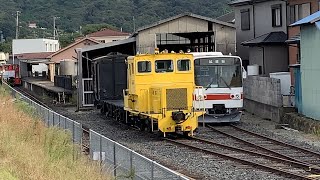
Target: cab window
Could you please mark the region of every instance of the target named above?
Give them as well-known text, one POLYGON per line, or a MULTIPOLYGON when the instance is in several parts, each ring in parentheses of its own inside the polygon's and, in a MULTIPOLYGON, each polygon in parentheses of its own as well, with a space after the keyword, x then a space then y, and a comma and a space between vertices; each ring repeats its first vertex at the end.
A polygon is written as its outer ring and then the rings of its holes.
POLYGON ((191 64, 189 59, 184 59, 182 60, 178 60, 178 71, 189 71, 190 69, 191 64))
POLYGON ((138 62, 138 72, 141 73, 151 72, 151 61, 142 61, 138 62))
POLYGON ((158 73, 169 72, 173 72, 173 61, 171 60, 156 60, 155 63, 155 71, 158 73))

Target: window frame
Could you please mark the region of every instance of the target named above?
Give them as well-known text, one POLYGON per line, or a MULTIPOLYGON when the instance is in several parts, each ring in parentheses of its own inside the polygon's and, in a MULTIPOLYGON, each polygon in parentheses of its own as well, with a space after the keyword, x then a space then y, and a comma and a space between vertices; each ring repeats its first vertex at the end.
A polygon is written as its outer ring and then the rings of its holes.
POLYGON ((157 59, 156 61, 155 59, 154 68, 155 66, 154 72, 157 73, 171 73, 175 72, 175 65, 174 60, 170 59, 157 59), (165 72, 161 71, 158 71, 157 68, 157 61, 171 61, 171 65, 174 66, 170 68, 173 70, 169 71, 163 71, 165 72))
POLYGON ((271 8, 272 26, 273 27, 282 27, 282 4, 275 4, 277 5, 272 5, 271 8), (280 22, 279 23, 281 24, 277 25, 277 18, 276 13, 278 9, 280 12, 280 20, 279 18, 280 22))
POLYGON ((190 59, 178 59, 177 62, 177 67, 176 65, 177 69, 177 72, 183 73, 187 73, 191 71, 192 67, 190 66, 192 66, 191 61, 190 59), (180 69, 181 65, 180 67, 179 62, 183 61, 187 61, 185 60, 189 61, 189 63, 188 70, 180 70, 180 69))
MULTIPOLYGON (((151 73, 152 71, 152 62, 149 60, 141 60, 137 62, 137 73, 140 74, 151 73), (147 63, 147 66, 149 63, 150 67, 149 65, 150 69, 149 71, 144 71, 140 72, 139 69, 139 63, 147 63)), ((148 70, 148 67, 147 68, 148 70)))
MULTIPOLYGON (((303 10, 303 5, 307 5, 309 6, 308 11, 309 9, 309 14, 304 17, 306 17, 312 14, 312 6, 311 2, 307 2, 305 3, 297 4, 293 4, 288 6, 289 11, 288 12, 288 25, 292 24, 302 19, 303 17, 304 19, 303 14, 305 12, 301 11, 303 10)), ((319 2, 319 11, 320 9, 320 0, 319 2)))
POLYGON ((250 9, 248 8, 249 9, 244 9, 240 10, 240 16, 241 21, 240 23, 242 32, 243 31, 247 31, 251 29, 251 25, 250 14, 251 16, 250 11, 250 9), (247 16, 248 20, 248 27, 244 27, 243 20, 242 12, 243 13, 248 13, 248 18, 247 16))

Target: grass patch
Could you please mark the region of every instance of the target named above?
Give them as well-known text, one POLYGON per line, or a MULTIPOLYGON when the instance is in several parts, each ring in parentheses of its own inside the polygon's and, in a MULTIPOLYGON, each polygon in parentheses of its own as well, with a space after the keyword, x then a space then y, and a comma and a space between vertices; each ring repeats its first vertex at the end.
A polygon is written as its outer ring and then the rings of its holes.
POLYGON ((59 179, 78 180, 95 180, 112 179, 108 172, 102 172, 98 163, 91 161, 84 155, 80 152, 80 148, 74 145, 71 140, 71 135, 63 130, 56 128, 46 128, 41 120, 35 114, 35 110, 23 102, 18 99, 14 99, 10 97, 7 91, 0 87, 0 174, 0 180, 4 179, 13 180, 20 179, 55 180, 59 179))

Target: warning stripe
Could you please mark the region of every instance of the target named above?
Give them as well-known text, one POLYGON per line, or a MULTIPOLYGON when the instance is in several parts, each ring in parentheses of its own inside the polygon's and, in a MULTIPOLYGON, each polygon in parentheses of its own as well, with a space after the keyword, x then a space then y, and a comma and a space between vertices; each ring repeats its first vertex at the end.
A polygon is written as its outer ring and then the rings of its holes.
MULTIPOLYGON (((231 95, 232 94, 207 94, 207 96, 206 100, 232 100, 231 95)), ((243 99, 243 94, 241 94, 241 99, 243 99)), ((194 99, 195 101, 195 97, 194 95, 194 99)))

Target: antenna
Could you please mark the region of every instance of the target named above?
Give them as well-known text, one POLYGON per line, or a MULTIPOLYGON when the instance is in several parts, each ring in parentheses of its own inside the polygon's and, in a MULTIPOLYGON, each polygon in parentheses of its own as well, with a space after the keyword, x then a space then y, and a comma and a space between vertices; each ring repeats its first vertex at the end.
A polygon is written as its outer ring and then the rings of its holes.
POLYGON ((55 17, 54 15, 53 20, 53 28, 54 26, 53 31, 53 38, 55 41, 56 35, 56 19, 59 19, 61 17, 55 17))

